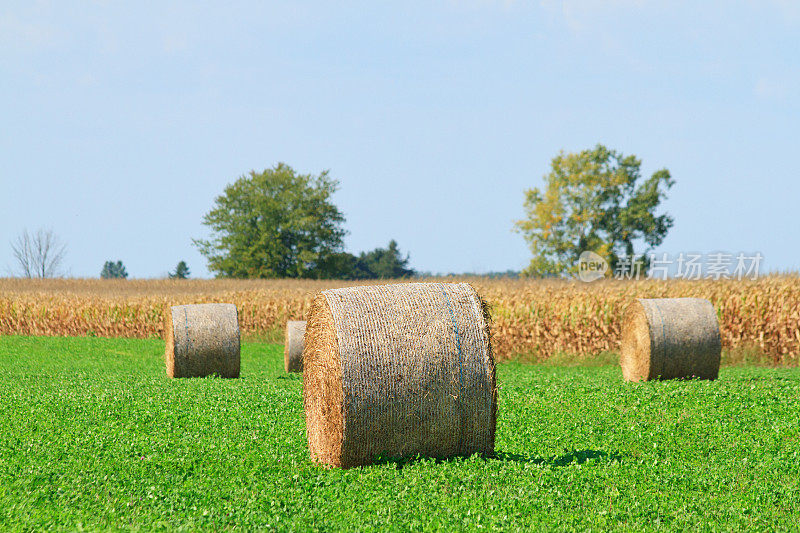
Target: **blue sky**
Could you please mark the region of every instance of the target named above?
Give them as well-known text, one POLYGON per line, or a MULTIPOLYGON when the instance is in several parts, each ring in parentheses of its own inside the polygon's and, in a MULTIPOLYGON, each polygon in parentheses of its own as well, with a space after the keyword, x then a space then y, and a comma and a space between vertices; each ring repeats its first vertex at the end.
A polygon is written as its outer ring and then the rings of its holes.
POLYGON ((68 244, 66 264, 74 277, 98 276, 105 259, 122 259, 132 277, 160 277, 184 258, 195 275, 208 276, 204 260, 190 240, 208 235, 200 220, 226 184, 252 169, 261 170, 282 161, 305 173, 327 169, 342 183, 335 200, 347 217, 347 248, 354 252, 385 245, 392 237, 411 254, 413 267, 433 272, 520 269, 531 259, 521 235, 512 232, 513 221, 522 215, 523 190, 540 184, 558 150, 577 151, 600 143, 642 159, 644 175, 666 166, 677 180, 664 207, 677 221, 659 252, 760 251, 770 270, 800 269, 800 235, 796 205, 800 196, 800 8, 796 2, 478 1, 418 2, 76 2, 4 2, 0 8, 0 270, 13 265, 9 242, 24 228, 52 227, 68 244))

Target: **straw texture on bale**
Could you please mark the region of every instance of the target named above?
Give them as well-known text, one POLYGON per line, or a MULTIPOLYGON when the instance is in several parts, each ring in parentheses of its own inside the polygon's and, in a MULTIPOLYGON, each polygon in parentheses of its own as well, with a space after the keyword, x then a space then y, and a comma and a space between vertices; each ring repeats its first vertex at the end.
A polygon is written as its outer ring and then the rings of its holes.
POLYGON ((166 310, 164 327, 166 346, 165 358, 167 375, 171 377, 201 377, 216 375, 227 378, 238 378, 240 373, 240 334, 237 307, 232 304, 214 303, 210 304, 182 305, 170 307, 166 310))
POLYGON ((303 372, 303 358, 304 338, 306 327, 306 321, 288 321, 286 327, 284 349, 284 364, 286 372, 303 372))
POLYGON ((489 316, 486 306, 470 285, 463 283, 406 283, 393 285, 342 288, 323 291, 314 299, 307 323, 304 356, 304 398, 309 449, 313 460, 322 464, 345 468, 373 463, 377 457, 396 458, 420 455, 440 458, 493 452, 496 420, 496 396, 495 365, 490 343, 489 316))
POLYGON ((720 330, 715 309, 708 300, 697 298, 663 298, 659 299, 638 299, 627 308, 623 321, 620 363, 625 381, 638 381, 658 379, 691 378, 716 379, 719 371, 721 352, 720 330))

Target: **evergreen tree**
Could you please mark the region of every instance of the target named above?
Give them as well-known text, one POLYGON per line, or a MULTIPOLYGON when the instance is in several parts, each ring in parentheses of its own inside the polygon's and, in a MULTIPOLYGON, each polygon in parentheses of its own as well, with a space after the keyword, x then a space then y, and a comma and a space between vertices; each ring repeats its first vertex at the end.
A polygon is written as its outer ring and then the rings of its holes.
POLYGON ((169 273, 169 279, 187 279, 190 275, 190 270, 188 266, 182 259, 177 265, 174 272, 169 273))
POLYGON ((105 262, 100 275, 102 279, 127 279, 128 274, 121 260, 115 261, 107 261, 105 262))

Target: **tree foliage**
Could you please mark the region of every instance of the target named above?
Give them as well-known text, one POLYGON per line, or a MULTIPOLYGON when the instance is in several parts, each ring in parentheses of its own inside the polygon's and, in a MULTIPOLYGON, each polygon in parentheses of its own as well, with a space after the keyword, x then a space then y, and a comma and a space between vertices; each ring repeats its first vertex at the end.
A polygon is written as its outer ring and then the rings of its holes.
POLYGON ((378 248, 366 253, 362 252, 359 259, 374 278, 382 279, 407 277, 414 274, 414 270, 409 268, 410 257, 407 253, 403 258, 396 241, 392 239, 389 243, 387 248, 378 248))
POLYGON ((348 252, 339 252, 328 254, 319 262, 316 274, 319 279, 344 279, 348 280, 371 279, 375 277, 374 275, 360 259, 359 257, 348 252))
POLYGON ((181 260, 176 266, 175 270, 169 274, 169 279, 187 279, 190 275, 190 270, 188 266, 185 261, 181 260))
POLYGON ((105 262, 100 275, 102 279, 126 279, 128 276, 126 269, 121 260, 115 261, 107 261, 105 262))
POLYGON ((22 277, 31 278, 49 278, 56 277, 62 274, 62 266, 66 253, 66 246, 53 231, 39 228, 34 234, 24 230, 11 245, 14 258, 17 264, 17 274, 22 277))
POLYGON ((368 252, 363 252, 358 256, 346 252, 342 252, 330 255, 320 264, 319 273, 321 278, 354 280, 363 279, 383 279, 408 277, 414 275, 415 271, 409 267, 410 258, 408 254, 403 256, 396 241, 391 239, 387 248, 377 248, 368 252))
POLYGON ((673 223, 673 218, 667 214, 656 215, 656 210, 674 181, 667 169, 658 170, 648 179, 641 181, 641 160, 632 155, 626 156, 599 144, 594 149, 568 154, 561 152, 552 160, 550 173, 546 175, 544 192, 536 188, 527 190, 524 205, 526 218, 515 223, 516 229, 523 234, 534 256, 524 273, 528 275, 559 275, 575 271, 580 253, 589 249, 606 258, 613 270, 622 256, 641 261, 643 254, 662 242, 673 223), (635 247, 638 242, 644 243, 642 255, 637 257, 635 247))
POLYGON ((215 207, 204 216, 203 223, 212 229, 212 236, 209 240, 197 239, 193 241, 208 261, 208 268, 218 276, 240 278, 319 277, 319 265, 333 255, 340 253, 345 232, 342 228, 344 217, 330 199, 339 184, 324 171, 317 176, 296 173, 290 166, 280 163, 274 167, 259 173, 252 171, 226 187, 223 194, 215 199, 215 207))

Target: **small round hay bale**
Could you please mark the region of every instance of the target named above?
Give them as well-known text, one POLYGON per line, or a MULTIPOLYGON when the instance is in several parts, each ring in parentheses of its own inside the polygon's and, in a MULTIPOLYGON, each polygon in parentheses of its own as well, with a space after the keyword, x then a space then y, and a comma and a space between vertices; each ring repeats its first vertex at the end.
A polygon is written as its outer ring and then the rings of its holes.
POLYGON ((215 303, 211 304, 183 305, 168 308, 165 313, 166 369, 168 377, 202 377, 216 375, 227 378, 238 378, 240 373, 240 334, 237 307, 232 304, 215 303))
POLYGON ((306 329, 304 357, 304 399, 309 449, 313 460, 322 464, 344 468, 372 463, 378 457, 400 458, 419 455, 440 458, 493 453, 496 421, 496 396, 495 365, 490 343, 488 309, 471 286, 464 283, 406 283, 393 285, 342 288, 323 291, 313 301, 306 329))
POLYGON ((638 299, 627 308, 623 321, 620 363, 625 381, 637 381, 659 379, 691 378, 716 379, 719 371, 721 352, 721 344, 718 320, 713 306, 708 300, 696 298, 662 298, 658 299, 638 299))
POLYGON ((286 327, 284 349, 284 364, 286 372, 303 372, 303 360, 302 360, 304 344, 304 338, 306 327, 306 321, 288 321, 286 327))

